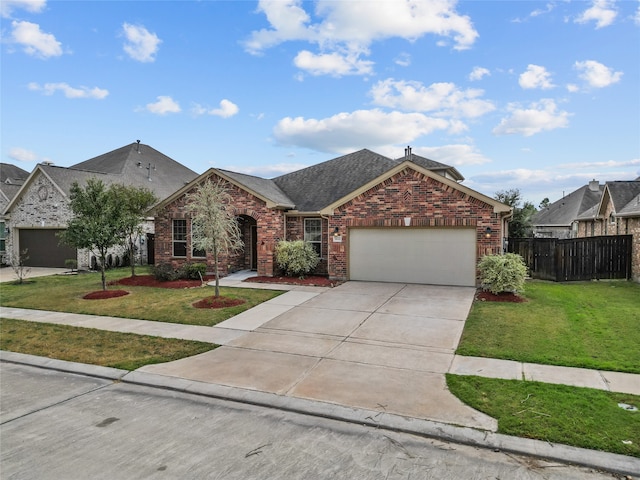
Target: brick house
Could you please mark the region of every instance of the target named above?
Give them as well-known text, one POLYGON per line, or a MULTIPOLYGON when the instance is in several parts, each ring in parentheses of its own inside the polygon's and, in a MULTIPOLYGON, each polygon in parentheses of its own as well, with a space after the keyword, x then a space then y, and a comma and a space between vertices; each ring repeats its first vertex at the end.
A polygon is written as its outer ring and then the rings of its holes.
MULTIPOLYGON (((73 214, 70 207, 69 197, 72 184, 77 181, 82 186, 90 177, 100 180, 107 185, 115 183, 148 188, 161 200, 197 177, 196 173, 153 148, 138 141, 69 167, 62 167, 46 163, 38 164, 18 188, 13 197, 2 210, 7 229, 5 237, 6 249, 10 257, 16 258, 19 252, 28 249, 28 266, 55 267, 64 267, 66 259, 76 259, 80 268, 90 268, 95 261, 89 251, 77 251, 73 248, 60 243, 56 234, 66 228, 73 214)), ((153 218, 142 223, 143 233, 137 240, 138 260, 145 264, 153 254, 153 218)), ((112 258, 115 265, 121 257, 123 248, 114 252, 112 258)))
POLYGON ((240 269, 255 269, 258 275, 273 276, 279 273, 273 257, 277 241, 302 239, 311 242, 322 258, 316 273, 339 279, 476 286, 476 262, 484 254, 502 253, 510 207, 460 184, 463 178, 455 168, 412 154, 408 147, 403 158, 394 160, 365 149, 269 180, 213 167, 154 207, 156 242, 156 263, 172 263, 175 267, 187 261, 213 263, 211 256, 194 250, 191 243, 191 222, 185 210, 185 196, 207 178, 224 180, 233 201, 228 206, 238 218, 245 246, 243 252, 221 260, 221 275, 240 269))
POLYGON ((0 163, 0 264, 6 264, 6 238, 7 234, 4 211, 8 205, 18 192, 29 175, 27 171, 14 165, 6 163, 0 163))
POLYGON ((618 181, 606 182, 600 202, 576 219, 577 227, 577 237, 588 237, 604 235, 632 235, 632 277, 634 281, 640 282, 640 177, 633 181, 618 181))

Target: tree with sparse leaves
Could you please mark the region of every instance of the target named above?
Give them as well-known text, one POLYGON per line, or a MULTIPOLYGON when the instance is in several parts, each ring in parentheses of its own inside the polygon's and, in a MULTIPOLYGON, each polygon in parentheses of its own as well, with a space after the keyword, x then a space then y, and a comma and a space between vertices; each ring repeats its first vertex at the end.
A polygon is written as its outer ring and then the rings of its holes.
POLYGON ((520 238, 532 236, 532 226, 531 217, 537 212, 535 207, 529 200, 522 203, 521 194, 518 188, 495 192, 495 199, 513 208, 513 214, 512 218, 509 222, 509 237, 520 238))
POLYGON ((158 200, 154 193, 147 188, 121 185, 116 184, 111 187, 113 193, 123 205, 123 229, 121 233, 121 237, 122 245, 128 249, 132 276, 135 277, 135 239, 143 233, 142 226, 146 213, 158 200))
POLYGON ((195 191, 186 195, 187 204, 186 209, 192 220, 192 229, 193 247, 211 253, 214 259, 215 281, 215 297, 219 297, 219 255, 241 250, 244 245, 241 238, 241 232, 235 215, 226 208, 232 201, 232 197, 228 192, 224 182, 220 179, 215 182, 210 178, 199 185, 195 191))
POLYGON ((125 223, 125 207, 112 188, 108 189, 102 181, 92 178, 87 181, 86 185, 82 187, 75 181, 71 187, 70 204, 73 216, 66 229, 60 235, 62 241, 76 248, 88 249, 99 258, 101 271, 102 289, 106 291, 106 279, 105 274, 107 250, 121 243, 121 236, 125 223))

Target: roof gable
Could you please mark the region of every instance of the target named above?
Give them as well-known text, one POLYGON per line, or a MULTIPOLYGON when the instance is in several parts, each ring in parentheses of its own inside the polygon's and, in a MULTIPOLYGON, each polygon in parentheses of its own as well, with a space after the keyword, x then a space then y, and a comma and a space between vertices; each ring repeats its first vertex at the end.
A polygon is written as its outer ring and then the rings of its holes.
POLYGON ((443 176, 447 176, 456 181, 463 181, 464 178, 457 169, 448 165, 411 153, 410 152, 410 155, 398 159, 395 161, 401 162, 408 160, 429 170, 437 173, 443 176))
POLYGON ((347 195, 338 199, 331 204, 322 209, 320 213, 324 215, 331 215, 335 209, 346 203, 379 184, 408 168, 418 172, 425 176, 461 192, 471 197, 481 201, 493 207, 494 213, 508 213, 512 211, 511 207, 496 200, 469 188, 419 165, 407 160, 399 164, 351 192, 347 195))
POLYGON ((607 182, 605 186, 605 191, 598 211, 598 215, 604 215, 609 201, 613 204, 613 214, 620 213, 627 205, 632 204, 633 199, 640 194, 640 181, 635 180, 633 181, 619 181, 607 182))

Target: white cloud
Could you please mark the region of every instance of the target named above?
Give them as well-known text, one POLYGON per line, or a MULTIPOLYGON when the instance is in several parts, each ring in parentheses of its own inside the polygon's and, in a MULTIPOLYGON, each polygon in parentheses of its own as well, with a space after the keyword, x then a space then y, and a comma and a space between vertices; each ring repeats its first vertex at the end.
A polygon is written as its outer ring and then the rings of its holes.
POLYGON ((557 168, 568 169, 603 168, 614 168, 634 166, 640 166, 640 159, 632 159, 634 160, 619 161, 611 160, 600 162, 578 162, 561 164, 557 165, 557 168))
POLYGON ((403 52, 398 55, 394 61, 397 65, 404 67, 407 67, 411 65, 411 56, 409 53, 403 52))
POLYGON ((21 162, 36 162, 39 160, 39 156, 35 153, 29 150, 19 147, 12 147, 8 153, 8 157, 13 160, 21 162))
POLYGON ((179 113, 181 109, 178 103, 169 96, 157 96, 157 102, 153 103, 146 104, 146 110, 154 114, 161 115, 165 115, 169 113, 179 113))
POLYGON ((591 87, 598 88, 602 88, 618 82, 621 78, 624 72, 615 72, 610 68, 594 60, 588 60, 584 61, 576 61, 573 67, 580 72, 579 77, 585 81, 591 87))
POLYGON ((470 81, 476 81, 480 80, 485 76, 490 76, 491 74, 489 70, 485 68, 476 66, 469 75, 469 77, 468 77, 470 81))
POLYGON ((537 88, 544 89, 552 89, 554 86, 550 78, 550 74, 545 67, 532 64, 529 64, 526 71, 519 76, 519 85, 525 89, 533 89, 537 88))
POLYGON ((44 92, 42 93, 46 95, 52 95, 57 91, 62 91, 67 98, 82 98, 103 99, 110 95, 108 90, 96 87, 92 88, 81 86, 78 88, 72 87, 66 83, 47 83, 43 85, 39 85, 38 83, 33 82, 28 85, 29 90, 44 92))
POLYGON ((472 118, 481 116, 495 109, 494 103, 479 98, 484 94, 484 90, 476 89, 461 90, 454 83, 434 83, 427 87, 417 81, 397 81, 393 79, 386 79, 375 84, 369 92, 373 99, 373 103, 379 106, 401 109, 407 111, 437 112, 436 115, 472 118))
POLYGON ((470 48, 478 36, 469 17, 457 13, 455 9, 456 0, 408 0, 401 2, 338 2, 331 0, 316 1, 314 14, 318 21, 314 22, 305 9, 302 0, 260 0, 257 11, 264 14, 271 27, 253 32, 244 43, 246 51, 253 54, 260 54, 265 50, 286 41, 305 41, 318 46, 319 53, 295 57, 299 62, 312 61, 314 67, 322 60, 330 60, 329 64, 316 69, 314 74, 324 74, 337 75, 346 66, 331 55, 337 52, 350 64, 359 66, 348 71, 368 74, 370 67, 364 68, 360 57, 369 55, 369 47, 372 42, 394 37, 413 41, 427 34, 453 39, 453 49, 460 50, 470 48), (336 70, 328 68, 333 65, 336 70))
POLYGON ((492 161, 479 152, 472 145, 458 144, 452 144, 435 147, 414 147, 412 151, 418 155, 438 161, 448 165, 456 166, 469 165, 481 165, 492 161))
POLYGON ((21 44, 27 54, 42 58, 46 58, 63 55, 61 43, 56 40, 53 34, 42 32, 38 24, 25 21, 12 21, 13 30, 12 35, 13 42, 21 44))
POLYGON ((306 50, 302 50, 294 59, 295 66, 302 70, 306 71, 312 75, 330 75, 338 77, 345 75, 362 75, 372 73, 372 68, 373 62, 359 59, 357 55, 351 53, 343 54, 335 52, 324 54, 315 54, 306 50))
POLYGON ((445 130, 450 127, 450 122, 444 119, 434 118, 418 113, 406 113, 396 112, 386 113, 374 108, 374 110, 360 110, 349 113, 340 113, 324 119, 305 119, 301 117, 293 118, 287 117, 279 121, 274 130, 274 137, 281 144, 308 148, 320 151, 336 153, 346 153, 363 148, 373 148, 380 146, 399 143, 405 144, 437 130, 445 130))
POLYGON ((11 17, 13 10, 18 9, 23 9, 31 13, 39 13, 45 8, 46 4, 46 0, 2 0, 0 3, 0 16, 7 18, 11 17))
POLYGON ((570 113, 563 111, 558 111, 557 107, 554 101, 550 99, 543 99, 538 102, 532 103, 529 108, 522 109, 516 104, 509 104, 510 116, 503 118, 500 124, 491 131, 496 135, 520 134, 526 136, 531 136, 538 133, 568 126, 570 113))
POLYGON ((123 25, 123 30, 127 43, 124 44, 123 49, 132 59, 142 62, 154 62, 159 46, 162 42, 155 33, 151 33, 143 26, 132 25, 125 22, 123 25))
POLYGON ((587 23, 591 21, 596 21, 596 29, 602 28, 611 25, 614 21, 617 15, 617 12, 614 7, 614 2, 609 0, 593 0, 592 5, 574 20, 578 23, 587 23))
POLYGON ((228 118, 235 115, 239 112, 238 106, 232 102, 226 99, 220 101, 219 108, 212 108, 204 107, 198 104, 195 104, 191 111, 196 115, 203 115, 205 114, 217 116, 224 118, 228 118))

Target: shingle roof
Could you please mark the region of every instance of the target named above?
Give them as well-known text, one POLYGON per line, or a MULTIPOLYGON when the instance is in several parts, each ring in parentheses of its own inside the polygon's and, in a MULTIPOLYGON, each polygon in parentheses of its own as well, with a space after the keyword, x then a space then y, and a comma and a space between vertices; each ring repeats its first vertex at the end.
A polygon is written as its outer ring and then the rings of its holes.
POLYGON ((395 160, 398 162, 402 162, 408 160, 427 169, 444 176, 448 173, 455 181, 461 181, 465 179, 454 167, 411 153, 410 158, 402 157, 395 160))
POLYGON ((396 166, 399 162, 366 149, 349 154, 284 175, 273 179, 274 183, 293 201, 297 210, 305 212, 316 212, 345 196, 396 166))
POLYGON ((29 172, 23 169, 12 164, 4 163, 0 163, 0 183, 8 183, 16 185, 22 185, 29 175, 29 172))
POLYGON ((640 192, 640 181, 614 181, 612 182, 607 182, 606 186, 609 192, 610 197, 614 207, 615 212, 618 213, 628 205, 640 192))
POLYGON ((573 221, 591 208, 598 205, 604 189, 604 185, 599 185, 597 191, 592 190, 589 185, 585 185, 557 201, 551 204, 546 208, 536 213, 532 218, 532 224, 535 226, 570 226, 573 221))
POLYGON ((68 168, 70 175, 77 175, 86 178, 81 172, 86 172, 112 175, 114 179, 104 181, 116 182, 139 187, 145 187, 154 192, 159 199, 164 199, 197 177, 197 173, 147 145, 134 142, 128 145, 77 164, 68 168))
POLYGON ((640 194, 638 194, 629 202, 621 209, 617 212, 618 216, 624 216, 622 217, 633 216, 640 216, 640 194))
POLYGON ((276 184, 273 180, 253 176, 225 170, 221 169, 216 169, 220 172, 242 185, 265 198, 270 200, 277 205, 286 208, 294 208, 295 204, 276 184))

